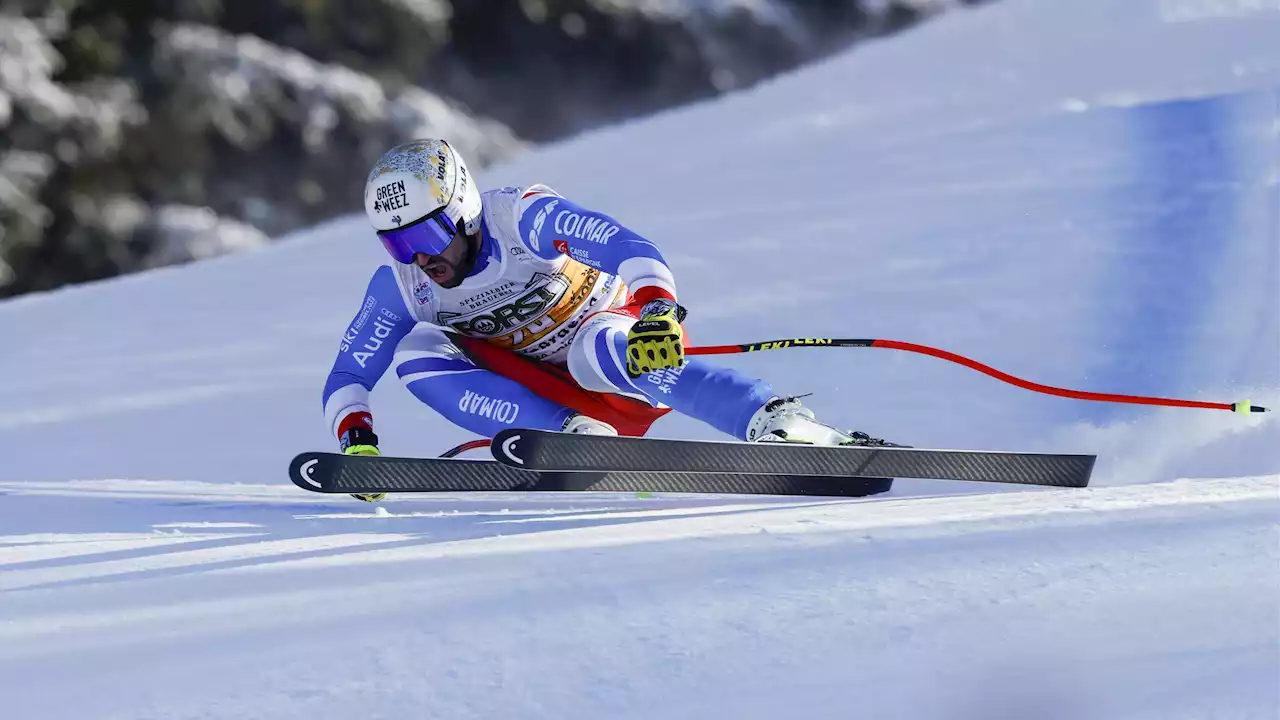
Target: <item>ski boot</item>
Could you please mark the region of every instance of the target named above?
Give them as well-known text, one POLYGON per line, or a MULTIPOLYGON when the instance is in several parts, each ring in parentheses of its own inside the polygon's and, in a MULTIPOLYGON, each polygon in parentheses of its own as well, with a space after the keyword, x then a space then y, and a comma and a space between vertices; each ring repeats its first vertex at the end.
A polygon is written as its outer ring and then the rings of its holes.
POLYGON ((618 436, 618 432, 615 428, 608 424, 585 415, 579 413, 571 416, 565 423, 560 432, 575 434, 618 436))
POLYGON ((774 397, 755 413, 749 424, 746 439, 751 442, 782 442, 828 446, 869 446, 902 447, 859 431, 841 431, 816 420, 813 412, 801 404, 797 398, 774 397))
MULTIPOLYGON (((379 456, 380 452, 377 446, 378 438, 372 430, 362 426, 356 426, 346 431, 340 439, 340 446, 343 453, 349 455, 356 455, 379 456)), ((387 497, 387 492, 379 493, 350 493, 351 497, 369 503, 379 502, 387 497)))

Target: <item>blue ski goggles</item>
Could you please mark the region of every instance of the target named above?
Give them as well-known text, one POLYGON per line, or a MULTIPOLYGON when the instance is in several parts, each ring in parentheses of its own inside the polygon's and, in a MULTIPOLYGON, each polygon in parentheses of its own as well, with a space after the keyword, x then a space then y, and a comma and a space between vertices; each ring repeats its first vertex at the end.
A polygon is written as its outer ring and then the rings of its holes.
POLYGON ((439 255, 452 242, 458 231, 458 226, 445 215, 442 208, 412 223, 394 230, 378 231, 377 235, 393 259, 402 264, 412 264, 415 253, 424 253, 428 255, 439 255))

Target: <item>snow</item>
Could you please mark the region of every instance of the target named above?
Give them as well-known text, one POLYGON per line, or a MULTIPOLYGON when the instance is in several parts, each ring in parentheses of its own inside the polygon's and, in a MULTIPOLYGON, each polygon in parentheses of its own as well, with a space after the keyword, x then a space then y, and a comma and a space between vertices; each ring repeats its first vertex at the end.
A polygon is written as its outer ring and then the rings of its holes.
MULTIPOLYGON (((185 501, 84 504, 78 494, 9 497, 22 512, 75 503, 88 512, 71 522, 88 536, 96 528, 127 524, 139 529, 138 543, 174 517, 235 518, 249 527, 203 528, 157 537, 153 546, 111 546, 61 562, 6 559, 0 603, 0 651, 9 717, 641 717, 898 715, 917 718, 1046 717, 1274 717, 1277 481, 1275 476, 1006 495, 741 505, 721 499, 701 513, 680 499, 643 501, 603 496, 556 497, 523 502, 500 496, 389 503, 391 518, 351 512, 351 503, 299 497, 284 513, 274 502, 227 502, 193 488, 185 501), (399 508, 451 506, 461 512, 399 515, 399 508)), ((22 546, 37 554, 47 540, 22 546)))
MULTIPOLYGON (((1273 718, 1280 715, 1280 426, 1275 416, 1098 404, 1035 395, 936 359, 883 350, 796 349, 723 359, 808 398, 822 417, 912 445, 1098 453, 1094 487, 1072 490, 899 480, 891 494, 861 500, 609 494, 394 496, 378 507, 300 492, 283 475, 297 450, 333 447, 320 413, 320 385, 381 250, 360 218, 347 218, 235 255, 0 303, 0 688, 6 718, 266 718, 547 717, 1273 718)), ((1084 389, 1280 406, 1280 48, 1280 8, 1256 2, 1006 0, 947 14, 909 33, 852 51, 738 94, 555 143, 480 174, 484 185, 542 181, 653 236, 674 266, 696 345, 801 336, 879 337, 936 345, 1038 382, 1084 389)), ((388 452, 428 455, 470 438, 421 407, 390 378, 373 393, 379 433, 388 452)), ((672 416, 654 425, 657 436, 717 438, 709 428, 672 416)))

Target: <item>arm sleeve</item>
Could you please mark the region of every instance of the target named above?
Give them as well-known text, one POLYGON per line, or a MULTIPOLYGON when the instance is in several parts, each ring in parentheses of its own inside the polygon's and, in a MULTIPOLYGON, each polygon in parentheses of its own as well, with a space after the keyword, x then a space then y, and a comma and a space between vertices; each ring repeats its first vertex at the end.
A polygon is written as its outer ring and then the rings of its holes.
POLYGON ((357 413, 370 414, 369 393, 391 365, 397 345, 416 324, 406 307, 391 267, 383 266, 376 271, 369 284, 361 307, 343 335, 337 356, 324 386, 322 400, 325 417, 333 434, 338 437, 343 420, 357 413))
POLYGON ((610 216, 584 208, 539 186, 524 193, 519 221, 520 236, 528 249, 540 257, 551 259, 558 254, 565 254, 586 265, 617 276, 625 282, 637 299, 650 300, 660 298, 676 300, 676 288, 674 278, 662 254, 654 243, 629 229, 610 216))

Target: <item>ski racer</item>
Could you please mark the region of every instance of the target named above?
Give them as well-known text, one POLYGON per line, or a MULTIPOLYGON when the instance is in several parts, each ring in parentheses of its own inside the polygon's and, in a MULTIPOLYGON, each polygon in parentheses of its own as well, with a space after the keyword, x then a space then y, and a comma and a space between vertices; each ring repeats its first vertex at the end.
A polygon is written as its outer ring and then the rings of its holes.
MULTIPOLYGON (((458 426, 487 438, 508 427, 607 435, 643 435, 657 418, 673 409, 743 441, 796 442, 822 445, 883 443, 862 433, 845 433, 821 423, 795 398, 777 396, 765 381, 685 356, 684 308, 679 304, 675 280, 657 245, 612 217, 580 205, 541 184, 482 191, 460 155, 443 139, 423 139, 394 147, 379 159, 366 180, 364 201, 368 219, 394 262, 375 270, 356 315, 346 331, 323 391, 324 415, 344 454, 380 454, 369 402, 370 391, 393 364, 398 378, 415 397, 458 426)), ((384 494, 354 495, 369 502, 384 498, 384 494)))

